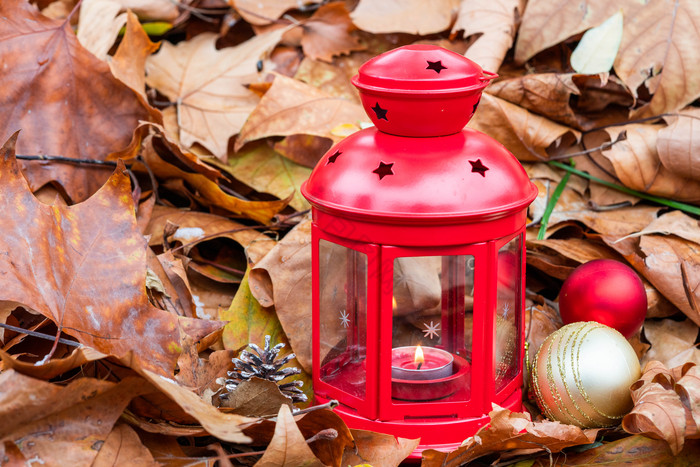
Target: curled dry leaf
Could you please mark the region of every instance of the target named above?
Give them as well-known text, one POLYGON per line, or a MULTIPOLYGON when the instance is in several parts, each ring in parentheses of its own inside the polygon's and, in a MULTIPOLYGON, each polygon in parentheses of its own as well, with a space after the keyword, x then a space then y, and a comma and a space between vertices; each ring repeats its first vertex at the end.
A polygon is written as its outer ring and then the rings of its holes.
POLYGON ((507 52, 511 47, 517 30, 517 26, 525 6, 525 0, 462 0, 460 4, 456 22, 451 29, 453 34, 463 29, 465 37, 477 34, 481 35, 469 48, 465 56, 479 64, 483 69, 495 72, 499 69, 507 52))
POLYGON ((120 29, 127 23, 127 16, 124 12, 120 14, 121 6, 117 0, 82 0, 79 16, 79 25, 77 33, 77 37, 80 43, 95 56, 101 60, 106 60, 110 49, 113 45, 119 34, 120 29))
POLYGON ((683 403, 678 394, 674 391, 673 376, 660 362, 652 361, 647 363, 643 371, 642 378, 631 386, 632 397, 635 404, 631 412, 622 419, 622 427, 626 432, 634 434, 643 434, 652 438, 665 440, 675 455, 682 450, 685 441, 686 419, 686 410, 690 411, 683 403))
MULTIPOLYGON (((626 14, 623 38, 615 64, 615 72, 636 96, 638 86, 644 83, 653 96, 651 101, 632 113, 631 118, 641 118, 679 110, 700 97, 700 80, 694 79, 700 71, 700 49, 695 46, 700 40, 700 31, 697 26, 700 21, 700 4, 693 0, 666 1, 648 2, 642 7, 626 14)), ((615 7, 619 2, 611 2, 615 7)))
POLYGON ((166 162, 157 154, 152 145, 146 144, 143 153, 143 158, 156 175, 166 180, 176 180, 180 179, 187 183, 189 192, 193 198, 207 206, 218 207, 234 214, 241 215, 265 224, 276 214, 287 206, 291 198, 275 201, 246 201, 225 193, 218 185, 202 174, 186 171, 166 162))
MULTIPOLYGON (((47 18, 39 13, 34 6, 22 0, 0 1, 0 15, 9 20, 0 22, 0 55, 4 59, 0 73, 4 95, 13 97, 0 102, 0 141, 6 141, 14 131, 21 129, 24 136, 17 147, 20 154, 46 154, 87 159, 104 159, 109 153, 119 151, 128 145, 140 120, 149 120, 149 112, 139 100, 137 94, 113 76, 108 65, 94 56, 80 45, 69 24, 47 18)), ((32 188, 37 188, 56 180, 65 190, 73 202, 84 201, 101 186, 109 176, 109 172, 100 168, 62 164, 27 163, 26 175, 32 188)))
POLYGON ((479 109, 468 125, 469 127, 485 133, 497 140, 502 144, 521 161, 539 161, 548 159, 545 149, 560 138, 569 133, 577 138, 580 134, 576 131, 528 111, 523 108, 484 92, 479 105, 479 109))
POLYGON ((307 444, 292 415, 290 408, 286 405, 282 405, 279 410, 273 438, 272 439, 261 459, 254 465, 257 467, 295 467, 299 466, 320 467, 324 465, 313 453, 307 444))
POLYGON ((291 9, 296 8, 306 3, 315 3, 311 1, 289 0, 275 0, 271 1, 249 0, 229 0, 238 13, 249 23, 253 25, 266 25, 271 23, 278 19, 287 11, 291 9))
POLYGON ((134 359, 152 370, 167 374, 172 371, 179 352, 180 332, 192 333, 198 339, 221 326, 211 322, 182 320, 149 304, 145 290, 146 245, 136 223, 129 179, 121 164, 105 185, 89 200, 73 206, 45 205, 34 198, 14 159, 15 134, 0 152, 0 199, 13 209, 6 211, 0 250, 7 252, 0 259, 0 267, 6 272, 1 297, 6 308, 22 304, 49 318, 63 331, 75 337, 78 341, 103 353, 123 357, 133 351, 134 359))
POLYGON ((301 45, 306 56, 311 59, 331 62, 335 55, 348 54, 353 51, 363 50, 364 46, 359 43, 359 39, 349 34, 354 28, 344 2, 332 2, 323 5, 315 12, 311 18, 303 23, 302 27, 304 31, 301 40, 301 45))
POLYGON ((42 365, 36 365, 33 363, 21 361, 16 357, 0 349, 0 358, 2 361, 2 366, 1 370, 4 371, 12 369, 18 373, 42 380, 50 380, 75 368, 77 368, 89 362, 99 360, 108 356, 89 347, 83 346, 74 349, 67 357, 52 359, 42 365))
POLYGON ((493 409, 489 414, 491 419, 490 424, 482 428, 473 436, 464 441, 462 446, 453 452, 447 453, 431 450, 423 451, 423 466, 427 467, 438 466, 452 466, 456 467, 488 454, 501 451, 512 451, 508 455, 529 454, 541 451, 553 453, 568 447, 593 443, 599 430, 595 429, 587 429, 583 430, 575 426, 546 420, 539 422, 532 422, 529 414, 513 412, 493 404, 493 409))
POLYGON ((276 75, 272 86, 265 94, 242 128, 235 147, 237 152, 246 142, 270 136, 284 136, 296 134, 307 134, 333 138, 332 130, 337 126, 348 123, 355 124, 370 121, 360 105, 341 98, 335 97, 302 82, 282 75, 276 75))
POLYGON ((216 49, 217 34, 204 33, 175 45, 164 43, 159 52, 149 58, 146 64, 147 84, 162 93, 177 106, 180 143, 189 148, 196 142, 200 143, 222 161, 226 159, 228 140, 239 131, 258 102, 258 97, 244 86, 260 79, 256 69, 257 64, 271 48, 277 44, 286 29, 277 29, 255 37, 237 46, 220 50, 216 49))
POLYGON ((668 126, 659 130, 657 142, 658 156, 665 168, 680 177, 695 180, 700 180, 700 135, 700 122, 700 109, 694 108, 689 108, 676 115, 667 117, 668 126))
POLYGON ((291 399, 283 395, 276 384, 271 381, 255 377, 249 380, 241 382, 234 390, 230 392, 222 402, 222 407, 227 407, 231 409, 231 413, 251 417, 257 417, 276 415, 283 404, 293 408, 291 399))
POLYGON ((678 321, 666 319, 658 321, 647 320, 644 325, 644 334, 651 345, 651 350, 643 357, 642 364, 654 360, 658 361, 667 367, 677 367, 686 362, 692 362, 700 365, 700 351, 695 344, 698 333, 698 326, 690 320, 678 321))
POLYGON ((98 453, 95 447, 100 447, 112 430, 113 426, 132 398, 153 390, 143 378, 129 377, 116 384, 106 381, 85 377, 74 380, 65 387, 24 376, 12 370, 0 372, 0 416, 3 421, 0 431, 0 439, 13 443, 26 458, 47 465, 91 465, 98 453))
POLYGON ((459 4, 459 0, 436 0, 428 3, 422 0, 383 0, 378 2, 373 0, 361 0, 351 14, 351 18, 356 26, 365 31, 377 34, 382 33, 401 32, 424 35, 445 31, 451 25, 459 4))
POLYGON ((420 441, 419 439, 414 439, 398 438, 391 435, 362 430, 353 429, 351 432, 356 445, 355 449, 346 449, 343 455, 341 463, 342 466, 351 465, 355 466, 360 465, 368 465, 386 467, 397 467, 417 448, 420 441))
POLYGON ((173 22, 180 14, 180 7, 171 0, 117 0, 122 6, 123 10, 131 10, 141 19, 153 21, 160 21, 173 22))
POLYGON ((114 55, 109 62, 109 66, 114 76, 127 85, 139 95, 147 103, 147 98, 145 92, 145 67, 146 59, 159 48, 159 44, 151 42, 149 38, 133 12, 129 11, 127 14, 127 22, 124 37, 114 55))
MULTIPOLYGON (((646 466, 692 465, 700 458, 700 443, 686 443, 684 449, 678 454, 671 453, 664 441, 652 439, 646 436, 636 435, 605 443, 599 446, 579 452, 569 452, 554 457, 555 466, 561 464, 568 466, 588 466, 627 465, 646 466)), ((546 466, 550 460, 544 456, 543 461, 546 466)))

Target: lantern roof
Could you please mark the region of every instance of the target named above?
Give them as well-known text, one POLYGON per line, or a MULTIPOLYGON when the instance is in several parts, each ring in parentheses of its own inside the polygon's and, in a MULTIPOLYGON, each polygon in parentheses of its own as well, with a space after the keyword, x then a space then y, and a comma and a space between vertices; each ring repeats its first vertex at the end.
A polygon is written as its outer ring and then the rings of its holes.
POLYGON ((449 222, 475 220, 509 214, 527 207, 537 195, 537 190, 518 160, 503 146, 488 136, 475 130, 467 129, 453 135, 431 138, 400 137, 379 131, 375 128, 368 128, 350 136, 329 150, 321 159, 302 189, 303 194, 315 208, 341 216, 367 217, 376 221, 408 223, 417 222, 449 222))
POLYGON ((358 87, 363 106, 375 126, 355 133, 333 147, 322 158, 300 191, 315 208, 340 216, 360 216, 376 221, 405 223, 418 222, 450 222, 500 217, 523 209, 536 198, 537 190, 516 158, 500 144, 485 134, 464 127, 478 107, 482 91, 496 75, 482 70, 480 66, 459 54, 432 45, 409 45, 392 50, 370 60, 361 66, 352 83, 358 87))

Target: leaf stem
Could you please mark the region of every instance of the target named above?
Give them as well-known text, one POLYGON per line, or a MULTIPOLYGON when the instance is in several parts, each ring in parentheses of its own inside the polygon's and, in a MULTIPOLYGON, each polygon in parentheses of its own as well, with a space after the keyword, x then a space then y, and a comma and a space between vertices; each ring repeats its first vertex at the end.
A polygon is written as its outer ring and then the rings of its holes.
POLYGON ((574 174, 621 192, 635 196, 642 199, 680 210, 689 214, 700 215, 700 207, 672 200, 651 195, 616 184, 599 178, 582 171, 576 169, 568 165, 555 161, 550 161, 548 164, 574 174))

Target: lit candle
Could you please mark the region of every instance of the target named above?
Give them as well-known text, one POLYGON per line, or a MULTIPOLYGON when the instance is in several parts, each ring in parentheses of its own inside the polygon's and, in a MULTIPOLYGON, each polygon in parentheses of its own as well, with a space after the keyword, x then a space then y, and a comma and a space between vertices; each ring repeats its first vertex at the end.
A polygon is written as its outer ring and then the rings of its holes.
POLYGON ((419 344, 418 346, 413 346, 399 347, 392 349, 392 379, 414 381, 435 380, 450 377, 453 373, 453 367, 454 357, 449 352, 439 349, 427 346, 424 350, 419 344))

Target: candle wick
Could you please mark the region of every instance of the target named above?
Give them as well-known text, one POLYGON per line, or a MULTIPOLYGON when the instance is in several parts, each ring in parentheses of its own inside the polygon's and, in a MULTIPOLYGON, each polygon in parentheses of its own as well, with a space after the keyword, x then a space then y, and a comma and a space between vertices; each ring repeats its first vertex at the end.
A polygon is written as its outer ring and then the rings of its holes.
POLYGON ((420 370, 423 363, 424 362, 419 362, 417 365, 417 370, 420 370))

